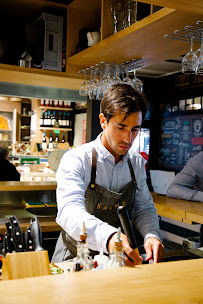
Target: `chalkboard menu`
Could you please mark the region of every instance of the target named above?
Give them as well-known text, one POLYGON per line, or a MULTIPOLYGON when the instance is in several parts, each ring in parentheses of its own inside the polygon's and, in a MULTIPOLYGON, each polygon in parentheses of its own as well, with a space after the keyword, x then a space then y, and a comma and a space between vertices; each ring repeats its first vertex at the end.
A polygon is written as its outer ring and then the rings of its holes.
POLYGON ((164 117, 162 122, 161 129, 162 129, 161 136, 161 146, 159 159, 159 163, 160 167, 177 171, 179 171, 183 168, 190 158, 199 152, 203 150, 203 114, 196 114, 190 116, 164 117))

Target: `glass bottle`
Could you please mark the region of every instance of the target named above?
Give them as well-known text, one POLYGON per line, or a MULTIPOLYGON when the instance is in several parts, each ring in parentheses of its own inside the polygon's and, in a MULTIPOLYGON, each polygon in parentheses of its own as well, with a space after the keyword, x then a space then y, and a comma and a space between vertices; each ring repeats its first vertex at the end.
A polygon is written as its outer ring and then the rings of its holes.
POLYGON ((65 133, 63 133, 63 136, 61 142, 64 143, 65 143, 65 133))
POLYGON ((53 139, 52 132, 51 132, 49 140, 49 149, 53 149, 53 139))
POLYGON ((43 134, 42 147, 42 149, 45 150, 47 149, 46 134, 45 131, 43 134))
POLYGON ((106 264, 106 268, 116 268, 125 266, 124 252, 123 249, 122 242, 120 238, 121 228, 119 227, 117 235, 117 240, 116 238, 112 253, 109 254, 109 258, 106 264))
POLYGON ((87 235, 85 229, 85 224, 83 221, 83 224, 82 231, 80 235, 80 239, 77 244, 77 255, 73 260, 73 262, 70 269, 70 272, 74 272, 91 270, 93 267, 93 261, 89 253, 89 252, 86 241, 87 237, 87 235))
POLYGON ((40 122, 40 127, 43 127, 44 125, 44 118, 43 111, 41 111, 40 121, 39 124, 40 122))

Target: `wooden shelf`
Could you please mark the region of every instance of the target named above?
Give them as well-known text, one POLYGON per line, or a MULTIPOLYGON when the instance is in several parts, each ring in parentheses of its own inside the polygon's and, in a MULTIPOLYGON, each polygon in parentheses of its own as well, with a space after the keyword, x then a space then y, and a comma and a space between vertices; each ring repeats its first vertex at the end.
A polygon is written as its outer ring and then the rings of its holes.
POLYGON ((72 129, 70 128, 59 128, 45 127, 40 127, 39 130, 54 130, 67 131, 72 131, 72 129))
POLYGON ((30 129, 30 126, 21 126, 21 129, 30 129))
POLYGON ((25 115, 21 114, 21 117, 24 117, 31 118, 31 115, 25 115))
MULTIPOLYGON (((177 29, 184 29, 186 25, 194 25, 198 20, 202 20, 202 15, 178 11, 173 9, 164 8, 160 10, 115 34, 84 50, 83 51, 68 58, 67 63, 74 66, 81 66, 88 67, 102 61, 107 62, 112 62, 121 63, 134 58, 142 58, 145 67, 147 66, 161 62, 167 59, 176 57, 187 53, 189 49, 189 43, 181 41, 173 40, 164 38, 164 34, 172 34, 177 29)), ((199 48, 199 43, 193 46, 197 49, 199 48)))
POLYGON ((48 107, 44 106, 40 106, 40 109, 43 110, 56 110, 67 111, 71 111, 74 109, 70 108, 66 108, 56 107, 52 107, 48 106, 50 107, 46 106, 48 107))

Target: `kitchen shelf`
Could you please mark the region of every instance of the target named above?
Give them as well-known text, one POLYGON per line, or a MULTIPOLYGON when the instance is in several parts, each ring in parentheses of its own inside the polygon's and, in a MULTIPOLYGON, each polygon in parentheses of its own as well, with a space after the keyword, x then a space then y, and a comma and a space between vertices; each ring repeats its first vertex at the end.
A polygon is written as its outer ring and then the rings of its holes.
POLYGON ((74 109, 72 108, 66 108, 56 107, 40 106, 40 109, 43 110, 56 110, 67 111, 71 111, 74 109))
POLYGON ((39 130, 54 130, 67 131, 72 131, 72 129, 70 128, 59 128, 45 127, 40 127, 39 130))

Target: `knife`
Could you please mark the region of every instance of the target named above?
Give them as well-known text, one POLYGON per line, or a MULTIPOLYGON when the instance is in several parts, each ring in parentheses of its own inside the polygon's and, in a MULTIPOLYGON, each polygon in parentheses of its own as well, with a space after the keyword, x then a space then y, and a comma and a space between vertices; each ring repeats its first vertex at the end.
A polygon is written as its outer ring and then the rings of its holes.
POLYGON ((33 244, 33 240, 31 235, 31 231, 30 227, 27 227, 25 234, 25 243, 26 251, 33 251, 34 249, 33 244))
POLYGON ((139 254, 137 243, 135 237, 130 221, 129 215, 127 210, 126 207, 120 206, 117 208, 117 212, 122 226, 123 230, 127 237, 131 248, 134 249, 136 249, 138 254, 139 254))
POLYGON ((12 236, 15 249, 16 252, 23 252, 25 251, 24 244, 24 237, 19 223, 16 217, 15 216, 11 216, 13 217, 10 217, 10 221, 12 226, 11 232, 11 236, 12 236))
POLYGON ((31 219, 30 223, 31 225, 30 229, 31 233, 32 241, 33 239, 34 250, 36 251, 40 251, 44 250, 42 246, 42 234, 38 219, 37 218, 36 216, 33 216, 31 219))
POLYGON ((7 222, 6 224, 7 232, 6 243, 7 241, 8 252, 13 253, 11 252, 15 252, 15 247, 12 235, 12 226, 10 222, 7 222))
POLYGON ((5 256, 7 252, 9 252, 7 240, 8 233, 6 232, 5 232, 3 240, 3 245, 2 254, 5 256))

